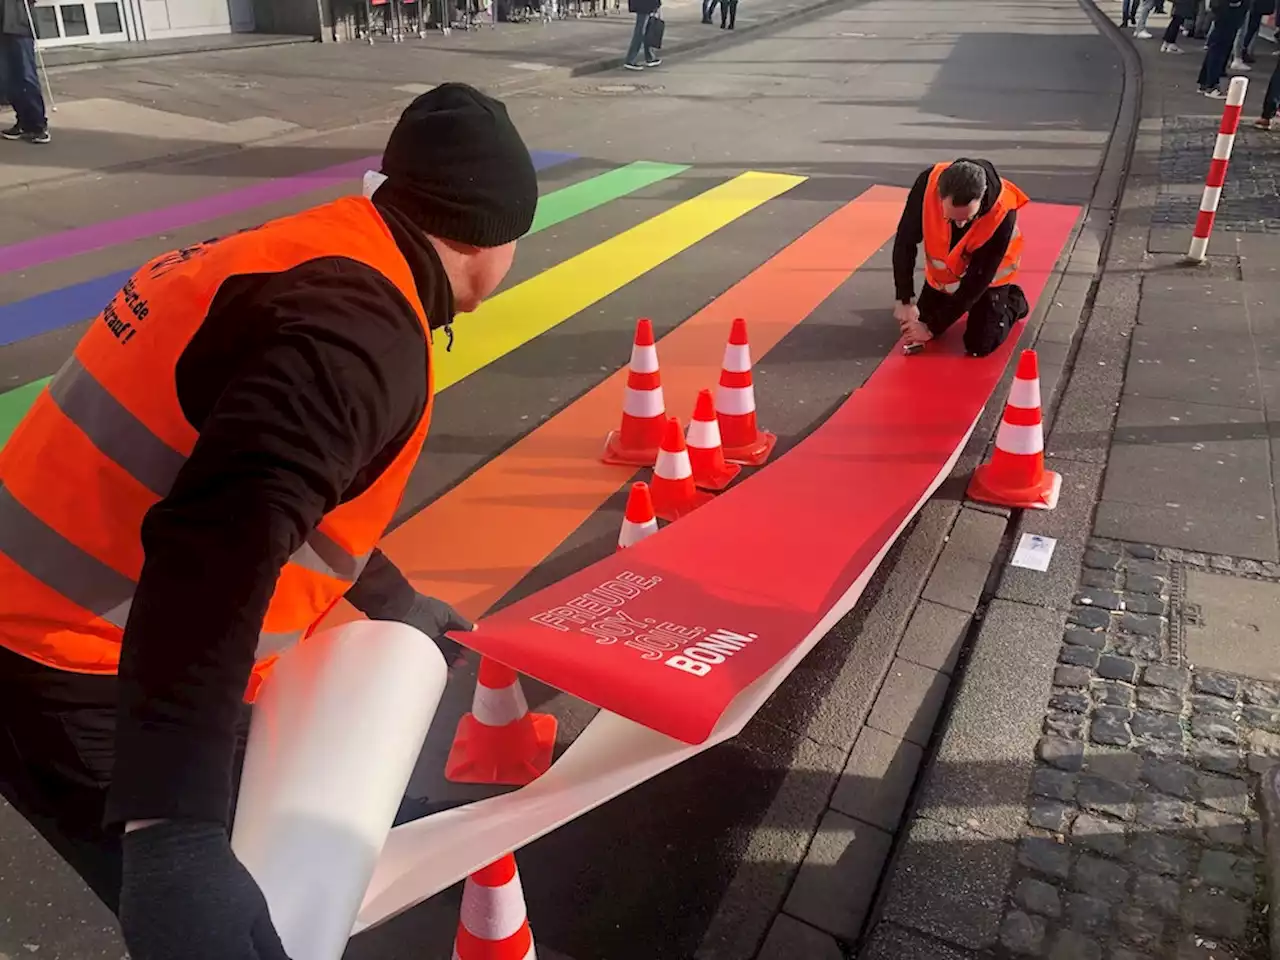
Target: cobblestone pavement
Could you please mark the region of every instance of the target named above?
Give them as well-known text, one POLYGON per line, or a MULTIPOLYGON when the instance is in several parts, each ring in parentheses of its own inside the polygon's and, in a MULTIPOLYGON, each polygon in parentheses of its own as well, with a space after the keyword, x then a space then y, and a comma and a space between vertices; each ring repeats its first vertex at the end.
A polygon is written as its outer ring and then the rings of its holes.
POLYGON ((1188 568, 1201 568, 1255 578, 1277 578, 1280 567, 1145 545, 1092 540, 1064 637, 1037 756, 1026 822, 1000 932, 1000 955, 1049 957, 1053 960, 1260 960, 1266 956, 1261 827, 1252 793, 1256 773, 1280 756, 1280 686, 1198 669, 1182 654, 1179 625, 1188 612, 1180 587, 1188 568))
MULTIPOLYGON (((1214 230, 1280 234, 1280 190, 1277 183, 1280 170, 1280 137, 1274 132, 1257 130, 1252 123, 1253 117, 1247 113, 1243 116, 1234 146, 1214 230)), ((1160 162, 1162 187, 1152 219, 1154 225, 1178 226, 1195 224, 1205 175, 1209 167, 1221 117, 1207 116, 1165 117, 1160 162)), ((1261 75, 1251 82, 1264 87, 1273 63, 1270 57, 1259 60, 1257 70, 1261 75)))

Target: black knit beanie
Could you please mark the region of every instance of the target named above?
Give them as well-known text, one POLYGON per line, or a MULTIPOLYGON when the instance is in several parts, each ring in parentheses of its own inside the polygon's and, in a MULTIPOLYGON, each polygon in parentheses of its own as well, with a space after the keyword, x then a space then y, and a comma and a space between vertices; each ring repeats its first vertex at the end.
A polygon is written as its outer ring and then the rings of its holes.
POLYGON ((536 173, 528 150, 508 115, 504 104, 463 83, 444 83, 416 98, 405 110, 391 134, 383 154, 382 172, 388 179, 374 192, 377 199, 400 209, 426 234, 478 247, 499 247, 528 233, 534 218, 538 198, 536 173))

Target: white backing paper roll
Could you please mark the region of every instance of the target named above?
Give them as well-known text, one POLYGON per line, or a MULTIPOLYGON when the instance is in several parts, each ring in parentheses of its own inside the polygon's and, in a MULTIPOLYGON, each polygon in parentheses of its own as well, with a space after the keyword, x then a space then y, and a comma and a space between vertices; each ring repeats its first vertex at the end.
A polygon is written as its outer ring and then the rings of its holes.
POLYGON ((415 628, 396 622, 358 621, 327 630, 286 652, 264 685, 254 709, 232 837, 232 848, 263 889, 273 921, 292 960, 341 960, 364 895, 447 682, 447 666, 435 642, 415 628))

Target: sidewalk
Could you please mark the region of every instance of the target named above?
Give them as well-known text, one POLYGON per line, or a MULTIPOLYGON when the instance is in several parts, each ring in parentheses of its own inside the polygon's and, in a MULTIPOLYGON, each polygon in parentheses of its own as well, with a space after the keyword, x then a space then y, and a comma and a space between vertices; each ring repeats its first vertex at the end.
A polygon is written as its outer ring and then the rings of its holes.
MULTIPOLYGON (((55 112, 50 114, 53 143, 35 150, 24 144, 0 144, 0 192, 39 185, 55 187, 70 178, 139 169, 174 160, 222 156, 267 144, 299 147, 323 134, 393 120, 413 97, 444 81, 467 82, 505 99, 584 74, 611 70, 600 85, 618 84, 617 92, 633 91, 637 74, 619 70, 633 31, 634 16, 624 12, 591 18, 485 25, 473 30, 434 31, 396 43, 382 36, 374 42, 300 43, 278 37, 200 38, 154 44, 153 55, 118 59, 113 51, 47 52, 55 112)), ((669 65, 701 48, 737 39, 832 4, 835 0, 776 0, 767 6, 741 7, 734 32, 701 23, 701 0, 667 0, 662 9, 667 25, 662 55, 669 65)))
MULTIPOLYGON (((913 820, 877 901, 874 932, 858 955, 870 960, 1035 956, 1063 960, 1251 960, 1268 957, 1263 842, 1256 803, 1257 773, 1280 757, 1280 549, 1275 488, 1280 332, 1274 309, 1280 290, 1280 138, 1252 128, 1274 60, 1270 43, 1261 44, 1206 266, 1182 266, 1223 106, 1195 93, 1202 44, 1184 40, 1184 56, 1158 54, 1165 17, 1152 17, 1153 40, 1136 41, 1143 67, 1143 117, 1121 211, 1065 392, 1049 432, 1050 465, 1064 475, 1063 501, 1054 513, 1026 513, 1013 531, 1058 539, 1049 573, 998 567, 947 723, 915 788, 913 820)), ((1120 4, 1104 3, 1101 10, 1118 23, 1120 4)))

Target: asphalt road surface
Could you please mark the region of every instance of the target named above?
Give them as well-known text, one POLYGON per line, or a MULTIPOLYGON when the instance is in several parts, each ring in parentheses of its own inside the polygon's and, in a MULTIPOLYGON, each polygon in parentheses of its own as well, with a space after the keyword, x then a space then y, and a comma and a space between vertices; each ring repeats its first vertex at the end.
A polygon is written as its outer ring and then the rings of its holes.
MULTIPOLYGON (((871 0, 839 8, 803 23, 641 73, 620 72, 564 81, 511 96, 509 105, 531 147, 564 155, 540 174, 546 196, 641 160, 676 165, 644 174, 653 181, 630 190, 606 179, 556 199, 563 218, 522 242, 508 290, 604 243, 602 266, 587 282, 590 303, 537 337, 529 315, 503 308, 456 324, 459 345, 473 323, 510 323, 520 346, 452 384, 439 398, 426 458, 414 477, 402 520, 408 519, 626 362, 636 316, 651 316, 660 335, 674 328, 823 219, 875 184, 907 186, 924 166, 958 156, 987 157, 1038 201, 1087 203, 1118 102, 1121 72, 1114 50, 1070 0, 1037 3, 871 0), (723 204, 696 198, 749 170, 806 177, 783 191, 748 177, 723 204), (686 203, 659 232, 625 232, 686 203)), ((519 862, 539 948, 576 960, 672 960, 693 955, 795 751, 803 719, 826 692, 824 670, 801 668, 742 737, 700 756, 525 849, 519 862)), ((229 197, 251 185, 359 160, 378 151, 388 127, 375 123, 202 161, 67 180, 35 192, 7 192, 0 244, 25 244, 0 283, 0 390, 0 436, 7 433, 33 383, 58 369, 103 296, 76 285, 132 267, 165 248, 228 231, 351 190, 355 177, 295 195, 264 195, 256 206, 232 200, 199 213, 178 214, 147 234, 118 230, 97 242, 63 230, 210 196, 229 197), (31 241, 59 234, 39 249, 31 241)), ((801 439, 870 374, 895 341, 887 231, 880 251, 756 365, 761 420, 782 437, 780 452, 801 439)), ((427 571, 407 571, 438 591, 485 607, 510 601, 613 550, 622 506, 616 497, 599 509, 549 500, 549 508, 582 511, 577 531, 542 563, 513 567, 505 595, 482 601, 468 591, 464 570, 448 582, 450 542, 424 543, 422 553, 437 558, 427 571)), ((458 888, 353 941, 347 956, 361 960, 447 956, 458 917, 458 888)), ((409 792, 431 804, 456 803, 485 793, 444 783, 439 772, 457 717, 469 706, 473 672, 453 681, 409 792)), ((560 717, 562 748, 590 720, 592 707, 527 681, 531 703, 560 717)), ((249 81, 270 87, 273 75, 304 72, 311 47, 257 53, 273 70, 249 81)), ((583 279, 565 272, 537 307, 552 316, 583 279)), ((478 534, 486 513, 474 510, 478 534)))

